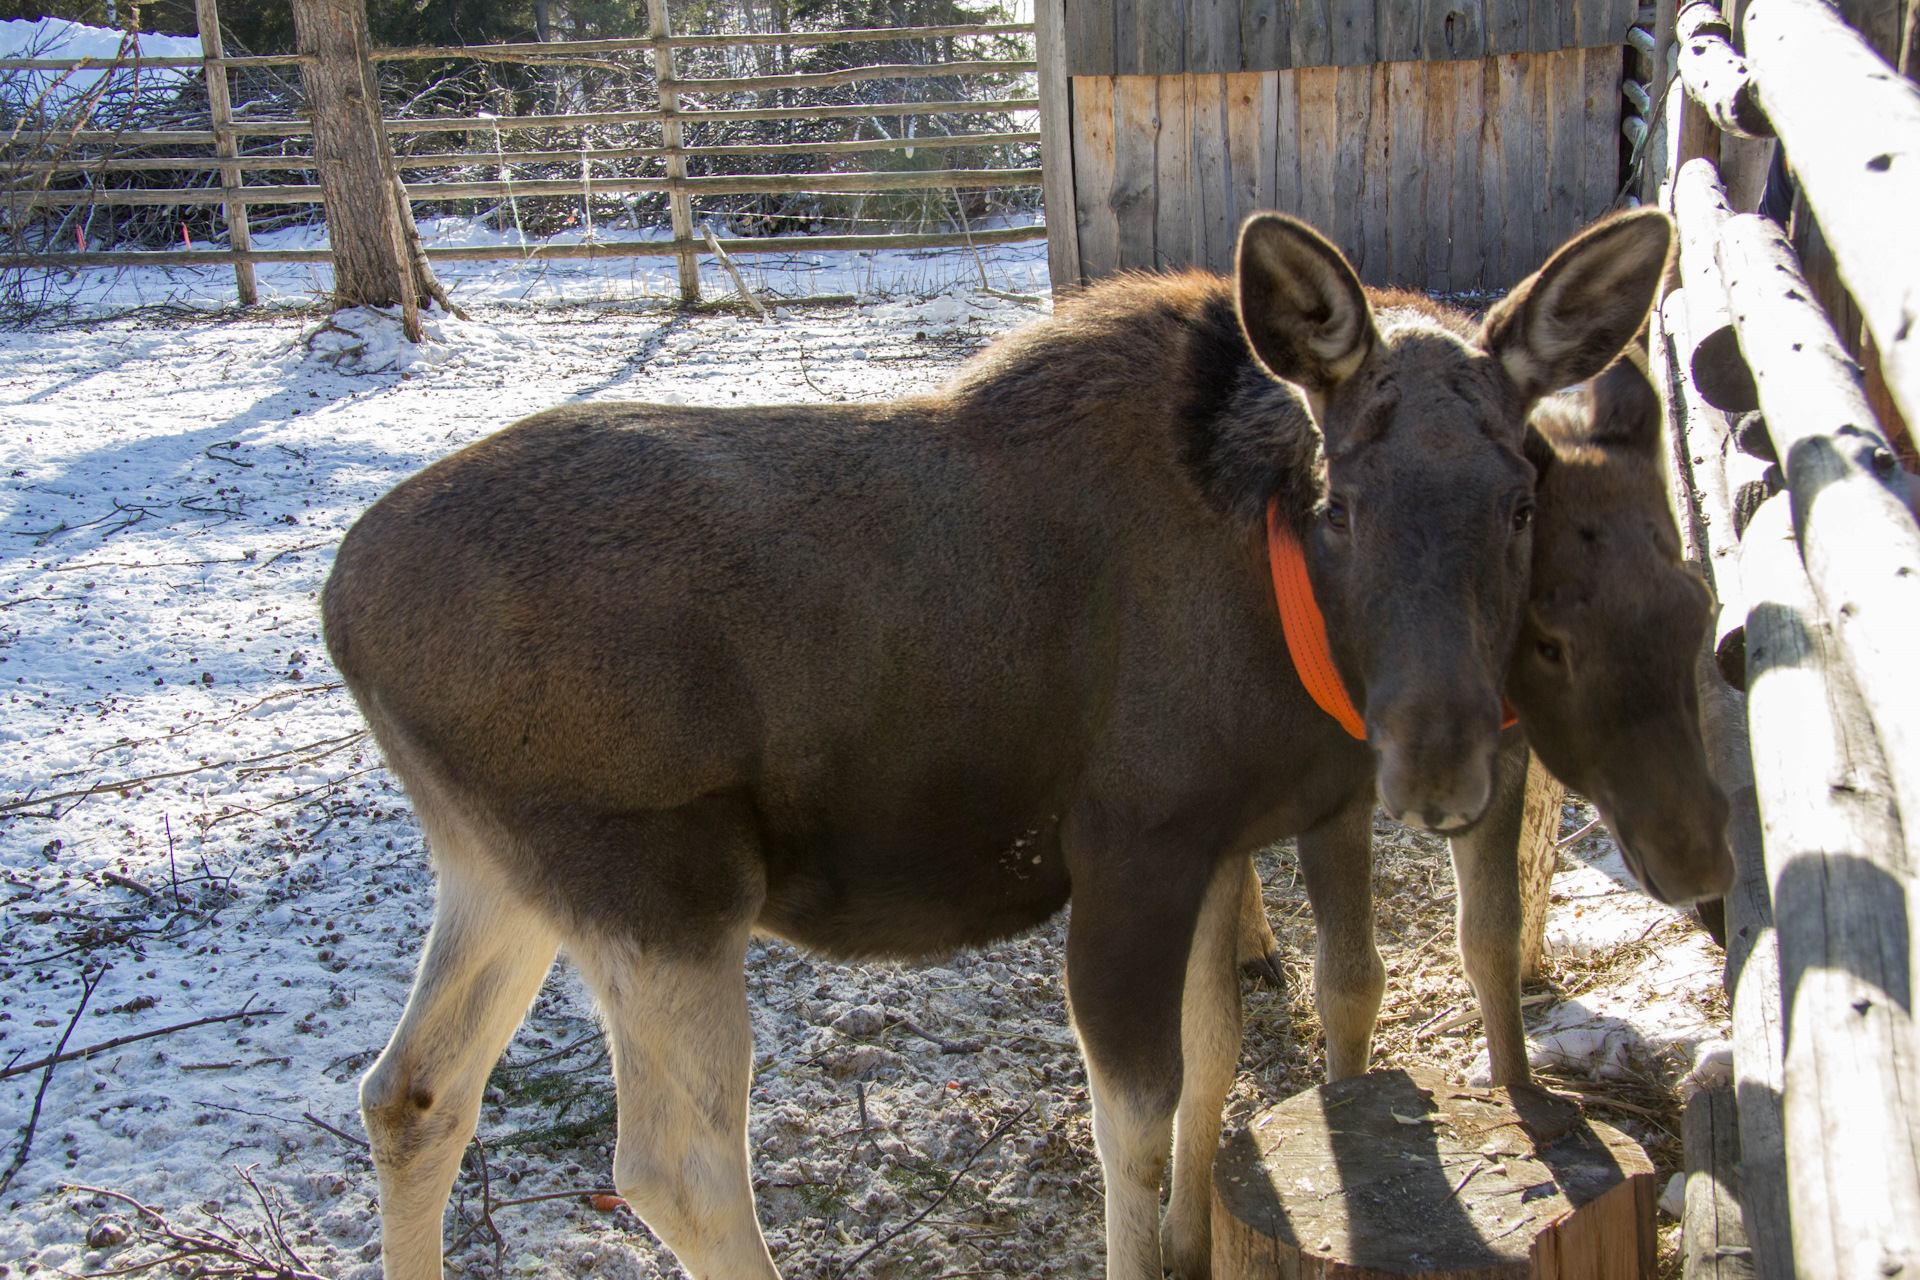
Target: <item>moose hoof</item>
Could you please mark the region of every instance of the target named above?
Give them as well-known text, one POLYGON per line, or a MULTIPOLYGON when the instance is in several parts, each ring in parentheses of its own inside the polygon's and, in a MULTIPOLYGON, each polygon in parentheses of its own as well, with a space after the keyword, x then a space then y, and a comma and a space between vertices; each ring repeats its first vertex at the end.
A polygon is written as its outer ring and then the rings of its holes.
POLYGON ((1267 986, 1276 991, 1283 991, 1285 987, 1284 974, 1278 962, 1279 958, 1277 949, 1243 961, 1240 966, 1241 972, 1249 981, 1267 986))

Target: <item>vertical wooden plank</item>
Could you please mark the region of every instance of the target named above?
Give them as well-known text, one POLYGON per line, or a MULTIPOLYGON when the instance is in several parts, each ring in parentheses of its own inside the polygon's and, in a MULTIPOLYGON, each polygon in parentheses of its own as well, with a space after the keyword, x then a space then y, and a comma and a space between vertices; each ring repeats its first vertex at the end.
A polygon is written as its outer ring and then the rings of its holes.
POLYGON ((1609 45, 1584 48, 1581 52, 1585 85, 1584 119, 1585 133, 1583 165, 1586 172, 1586 197, 1577 223, 1582 225, 1605 214, 1622 182, 1622 136, 1620 129, 1624 108, 1620 85, 1625 71, 1621 48, 1609 45))
POLYGON ((1290 40, 1290 18, 1294 5, 1291 0, 1239 0, 1240 69, 1251 71, 1276 71, 1292 66, 1290 40))
POLYGON ((1331 239, 1357 269, 1363 256, 1363 202, 1367 161, 1368 130, 1372 112, 1372 66, 1343 66, 1337 68, 1331 137, 1334 154, 1332 197, 1329 206, 1331 239))
POLYGON ((1486 49, 1484 28, 1486 0, 1423 0, 1421 45, 1424 57, 1430 60, 1479 59, 1486 49))
POLYGON ((1289 30, 1291 64, 1294 68, 1333 66, 1332 45, 1332 0, 1288 0, 1291 14, 1289 30))
MULTIPOLYGON (((205 59, 204 70, 209 99, 211 123, 216 139, 216 154, 224 159, 237 156, 237 140, 231 130, 230 91, 222 38, 216 0, 197 0, 196 10, 199 37, 205 59)), ((223 211, 231 250, 244 253, 250 249, 250 224, 244 197, 242 173, 236 164, 219 169, 225 200, 223 211)), ((256 272, 252 262, 235 263, 238 304, 248 307, 258 304, 256 272)))
POLYGON ((1550 75, 1549 83, 1552 100, 1550 134, 1552 218, 1550 248, 1559 244, 1581 226, 1585 177, 1584 155, 1586 138, 1583 118, 1586 88, 1582 68, 1581 49, 1567 48, 1548 56, 1550 75))
POLYGON ((1065 64, 1066 0, 1035 0, 1036 48, 1042 164, 1042 195, 1046 218, 1050 283, 1055 291, 1082 281, 1074 177, 1070 87, 1065 64))
POLYGON ((1156 157, 1160 127, 1157 80, 1151 76, 1117 77, 1114 88, 1116 126, 1114 202, 1118 231, 1118 262, 1121 270, 1151 270, 1154 266, 1157 170, 1156 157))
POLYGON ((1489 55, 1502 56, 1526 51, 1530 44, 1530 0, 1483 0, 1484 10, 1485 52, 1489 55))
POLYGON ((1106 76, 1076 77, 1071 81, 1074 215, 1077 225, 1079 248, 1078 274, 1084 279, 1094 279, 1119 271, 1119 232, 1116 211, 1114 78, 1106 76))
POLYGON ((1371 64, 1377 60, 1377 34, 1375 0, 1328 0, 1332 37, 1332 63, 1343 66, 1371 64))
POLYGON ((1560 47, 1560 9, 1570 0, 1530 0, 1529 31, 1528 51, 1537 53, 1550 51, 1560 47))
POLYGON ((1609 3, 1613 0, 1560 0, 1557 6, 1560 22, 1558 48, 1579 48, 1583 25, 1582 12, 1609 3))
POLYGON ((1141 6, 1151 7, 1155 0, 1107 0, 1112 32, 1112 75, 1129 76, 1141 74, 1136 9, 1141 6))
POLYGON ((1418 289, 1427 287, 1427 209, 1425 177, 1434 159, 1427 151, 1426 104, 1431 88, 1428 64, 1400 60, 1376 67, 1384 82, 1390 130, 1384 175, 1386 179, 1387 274, 1384 283, 1418 289))
POLYGON ((1449 216, 1449 286, 1456 291, 1484 288, 1482 273, 1481 232, 1482 177, 1479 168, 1484 111, 1482 103, 1482 61, 1464 60, 1452 63, 1454 107, 1448 144, 1454 149, 1449 216))
POLYGON ((1201 0, 1134 0, 1134 7, 1140 75, 1177 75, 1186 71, 1186 52, 1191 4, 1201 0))
MULTIPOLYGON (((687 175, 685 154, 682 150, 683 127, 678 115, 678 94, 672 47, 664 42, 671 32, 666 0, 648 0, 650 33, 655 40, 653 55, 659 105, 666 117, 662 123, 662 144, 666 151, 665 170, 669 181, 683 182, 687 175)), ((680 247, 677 251, 678 283, 682 302, 691 303, 701 300, 697 256, 693 248, 691 203, 690 196, 684 188, 674 188, 669 193, 670 220, 675 240, 680 247)))
POLYGON ((1423 29, 1422 0, 1377 0, 1375 8, 1377 31, 1376 60, 1384 62, 1400 62, 1420 60, 1425 56, 1421 48, 1423 29))
POLYGON ((1156 171, 1154 243, 1154 268, 1166 270, 1194 264, 1201 256, 1197 249, 1199 222, 1193 185, 1193 144, 1191 136, 1192 77, 1163 76, 1157 79, 1159 130, 1156 145, 1156 171))
POLYGON ((1425 63, 1422 69, 1426 99, 1424 107, 1426 170, 1423 176, 1425 191, 1423 223, 1426 239, 1421 288, 1450 292, 1458 288, 1452 277, 1455 178, 1456 136, 1460 133, 1458 117, 1459 85, 1454 62, 1425 63))
POLYGON ((1299 134, 1297 77, 1288 72, 1273 71, 1260 74, 1260 110, 1257 125, 1256 143, 1259 150, 1259 180, 1254 209, 1296 208, 1299 182, 1299 134))
POLYGON ((1531 54, 1525 60, 1527 128, 1522 136, 1528 151, 1531 187, 1526 193, 1526 206, 1531 212, 1526 226, 1528 247, 1524 269, 1529 273, 1539 267, 1556 242, 1550 228, 1553 214, 1551 152, 1552 119, 1551 74, 1551 54, 1531 54))
POLYGON ((1240 0, 1187 0, 1190 6, 1184 71, 1190 74, 1223 74, 1237 71, 1241 68, 1240 0))
POLYGON ((1297 207, 1278 206, 1300 217, 1340 244, 1335 214, 1339 148, 1338 70, 1330 67, 1296 68, 1299 193, 1297 207))
POLYGON ((1275 125, 1273 79, 1279 73, 1239 73, 1225 77, 1224 89, 1229 185, 1229 199, 1225 212, 1224 250, 1210 250, 1209 263, 1219 270, 1231 270, 1235 234, 1241 221, 1254 210, 1271 206, 1273 166, 1263 154, 1261 143, 1263 134, 1270 135, 1275 125))
POLYGON ((1361 196, 1362 263, 1361 278, 1365 283, 1377 285, 1388 283, 1392 267, 1390 204, 1393 116, 1389 101, 1389 65, 1377 63, 1361 70, 1368 74, 1369 107, 1361 196))
POLYGON ((1507 232, 1503 238, 1504 284, 1510 288, 1540 264, 1536 246, 1539 220, 1538 196, 1542 179, 1536 168, 1538 133, 1532 110, 1530 66, 1538 55, 1519 53, 1500 60, 1501 123, 1503 190, 1498 220, 1507 232))
POLYGON ((1515 55, 1484 59, 1480 65, 1480 119, 1477 138, 1480 197, 1478 218, 1482 289, 1502 289, 1511 281, 1506 262, 1506 198, 1505 145, 1506 109, 1501 98, 1503 87, 1502 69, 1515 55))
POLYGON ((1194 251, 1189 262, 1216 271, 1231 268, 1235 176, 1229 149, 1228 77, 1223 75, 1190 75, 1183 78, 1189 101, 1191 137, 1190 157, 1194 251))
POLYGON ((1086 76, 1110 76, 1115 74, 1114 55, 1114 6, 1111 0, 1066 0, 1064 49, 1066 72, 1069 77, 1086 76))

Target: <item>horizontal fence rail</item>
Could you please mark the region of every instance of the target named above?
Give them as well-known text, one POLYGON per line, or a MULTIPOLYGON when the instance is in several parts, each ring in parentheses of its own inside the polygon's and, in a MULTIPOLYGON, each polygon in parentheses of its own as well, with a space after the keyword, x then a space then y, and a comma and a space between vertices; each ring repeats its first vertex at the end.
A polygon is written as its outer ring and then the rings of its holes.
MULTIPOLYGON (((797 144, 732 143, 680 144, 682 129, 794 119, 849 120, 1037 112, 1037 96, 773 107, 703 106, 739 94, 845 87, 874 81, 1032 74, 1038 64, 1025 58, 963 58, 945 62, 883 63, 816 72, 724 77, 676 75, 670 59, 674 51, 776 47, 811 48, 872 43, 1032 36, 1034 23, 971 23, 822 32, 659 35, 638 38, 372 49, 369 61, 474 60, 633 69, 607 60, 622 54, 651 54, 661 105, 647 109, 544 114, 395 117, 383 121, 388 135, 478 134, 482 149, 392 155, 396 173, 463 168, 499 169, 500 178, 475 181, 416 181, 397 184, 408 201, 667 195, 679 234, 671 239, 475 249, 426 249, 428 261, 563 259, 692 255, 710 250, 688 221, 685 202, 701 196, 826 195, 1037 188, 1044 175, 1034 167, 678 176, 689 158, 773 159, 784 156, 890 154, 1037 145, 1038 129, 832 140, 797 144), (659 126, 666 135, 658 145, 507 148, 505 135, 607 126, 659 126), (589 165, 653 160, 666 163, 666 175, 593 174, 589 165), (513 178, 509 166, 579 165, 579 176, 513 178)), ((240 120, 216 116, 213 129, 45 129, 0 136, 0 155, 11 174, 0 186, 0 206, 14 210, 223 205, 230 223, 238 228, 248 207, 322 204, 323 185, 245 184, 244 174, 315 172, 322 166, 313 155, 236 154, 239 142, 308 139, 315 129, 308 119, 240 120), (220 175, 217 185, 159 188, 49 187, 54 178, 196 170, 220 175), (143 149, 170 146, 219 147, 220 156, 58 155, 67 149, 143 149)), ((932 249, 1044 239, 1044 226, 934 233, 743 237, 716 242, 734 255, 837 249, 932 249)), ((234 265, 328 261, 328 250, 188 250, 0 253, 0 266, 86 267, 234 265)), ((314 57, 300 54, 221 56, 215 43, 205 57, 53 58, 0 59, 0 71, 200 69, 212 80, 230 71, 306 65, 314 57)))
MULTIPOLYGON (((722 238, 716 242, 729 254, 830 252, 835 251, 924 250, 1044 241, 1047 229, 1041 225, 947 233, 915 233, 722 238)), ((327 263, 332 259, 329 250, 178 250, 168 251, 25 254, 0 254, 0 268, 48 266, 63 268, 141 266, 224 266, 236 263, 327 263)), ((706 252, 710 246, 704 238, 695 240, 610 241, 494 247, 426 248, 425 254, 430 261, 587 260, 675 256, 683 252, 706 252)))

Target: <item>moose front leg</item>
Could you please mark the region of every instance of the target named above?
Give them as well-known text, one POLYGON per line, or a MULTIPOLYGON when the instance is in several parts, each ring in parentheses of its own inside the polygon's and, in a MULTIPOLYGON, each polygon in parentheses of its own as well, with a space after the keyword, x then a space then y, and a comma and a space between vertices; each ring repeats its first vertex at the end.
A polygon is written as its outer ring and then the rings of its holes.
POLYGON ((1496 756, 1493 793, 1487 812, 1475 827, 1449 839, 1457 886, 1457 933, 1462 964, 1476 995, 1487 1037, 1492 1085, 1523 1083, 1531 1080, 1521 1009, 1519 941, 1522 925, 1518 862, 1529 755, 1525 740, 1515 733, 1496 756))
POLYGON ((1299 863, 1314 915, 1316 930, 1315 997, 1326 1040, 1327 1077, 1332 1081, 1364 1073, 1369 1063, 1371 1037, 1385 985, 1385 971, 1375 943, 1371 877, 1373 793, 1368 787, 1331 818, 1299 837, 1297 844, 1299 863))
POLYGON ((1173 1185, 1161 1235, 1165 1265, 1176 1275, 1194 1280, 1210 1276, 1211 1253, 1212 1169, 1219 1142, 1224 1102, 1232 1087, 1242 1044, 1243 1021, 1236 961, 1251 859, 1225 858, 1215 867, 1189 952, 1180 1021, 1184 1072, 1174 1134, 1173 1185))
MULTIPOLYGON (((1067 949, 1067 987, 1074 1025, 1086 1061, 1093 1108, 1093 1131, 1104 1175, 1108 1280, 1160 1280, 1162 1269, 1159 1203, 1183 1087, 1182 1003, 1195 927, 1210 878, 1201 854, 1172 854, 1163 857, 1132 850, 1127 858, 1104 859, 1076 873, 1067 949)), ((1237 908, 1239 880, 1236 875, 1232 900, 1237 908)))

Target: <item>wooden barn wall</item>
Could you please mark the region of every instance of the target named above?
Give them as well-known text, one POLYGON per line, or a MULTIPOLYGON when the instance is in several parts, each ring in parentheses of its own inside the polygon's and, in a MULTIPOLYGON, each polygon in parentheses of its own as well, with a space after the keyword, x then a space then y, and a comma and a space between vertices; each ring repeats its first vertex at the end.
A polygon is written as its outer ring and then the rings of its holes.
POLYGON ((1637 0, 1064 0, 1065 71, 1069 76, 1211 74, 1392 62, 1471 60, 1517 53, 1621 45, 1636 14, 1637 0))
POLYGON ((1401 62, 1219 75, 1073 77, 1072 150, 1080 265, 1084 277, 1194 265, 1229 271, 1238 221, 1256 209, 1278 209, 1308 220, 1339 245, 1367 283, 1453 291, 1511 287, 1576 229, 1604 213, 1615 196, 1620 170, 1619 101, 1623 64, 1618 46, 1436 63, 1401 62))

